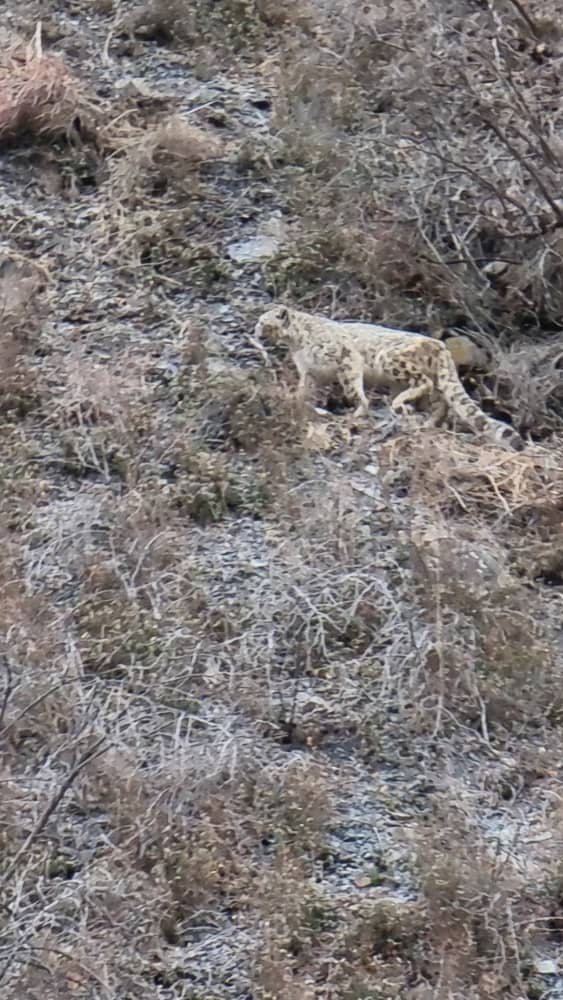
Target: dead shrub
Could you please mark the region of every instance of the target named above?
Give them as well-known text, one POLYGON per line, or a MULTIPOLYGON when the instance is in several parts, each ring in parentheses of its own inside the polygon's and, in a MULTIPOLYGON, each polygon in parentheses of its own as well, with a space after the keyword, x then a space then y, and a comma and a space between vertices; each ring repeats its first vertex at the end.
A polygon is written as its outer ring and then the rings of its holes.
POLYGON ((0 369, 2 373, 0 384, 0 410, 5 418, 16 420, 21 419, 41 406, 46 390, 39 367, 32 356, 32 351, 45 315, 45 303, 39 298, 48 283, 47 273, 42 266, 13 251, 4 252, 0 264, 0 369))
MULTIPOLYGON (((231 448, 241 449, 251 455, 281 448, 291 451, 304 440, 306 428, 300 408, 285 386, 274 383, 268 374, 234 370, 208 374, 202 383, 200 373, 190 378, 188 373, 184 384, 191 389, 190 395, 185 394, 191 408, 197 403, 197 437, 210 446, 224 450, 231 448)), ((183 392, 183 378, 178 389, 183 392)))
POLYGON ((313 747, 341 736, 356 738, 375 708, 355 687, 363 671, 377 686, 382 675, 373 673, 373 661, 386 649, 396 609, 383 581, 373 571, 373 554, 370 549, 369 534, 356 511, 353 497, 344 489, 335 495, 322 480, 315 485, 306 480, 301 489, 280 497, 274 508, 279 540, 267 579, 254 591, 249 602, 252 618, 260 625, 249 630, 245 645, 245 658, 255 664, 256 676, 261 677, 266 637, 270 680, 270 716, 282 741, 313 747), (334 704, 329 698, 308 697, 320 686, 333 684, 340 693, 334 704), (351 676, 349 698, 344 708, 342 688, 351 676))
POLYGON ((5 334, 0 345, 0 370, 2 374, 0 382, 0 412, 6 420, 21 420, 42 406, 45 401, 46 389, 39 369, 31 365, 30 360, 22 346, 13 335, 5 334))
POLYGON ((0 137, 6 140, 15 140, 27 133, 40 137, 67 136, 79 121, 82 134, 94 116, 94 107, 86 97, 80 83, 69 70, 61 57, 43 54, 40 27, 22 59, 14 52, 10 62, 0 68, 0 137))
POLYGON ((0 325, 2 329, 9 327, 12 335, 17 332, 18 340, 25 343, 29 341, 30 329, 38 324, 33 322, 39 318, 39 304, 38 297, 46 288, 49 282, 49 276, 44 267, 25 256, 10 251, 3 253, 0 263, 0 325))
POLYGON ((370 265, 373 246, 371 239, 358 229, 330 225, 328 229, 324 227, 306 232, 296 239, 291 248, 282 250, 264 268, 266 287, 275 300, 287 297, 304 308, 314 311, 321 311, 332 305, 336 288, 338 297, 349 301, 349 296, 355 296, 361 307, 374 307, 376 296, 373 286, 373 272, 370 265))
MULTIPOLYGON (((14 695, 22 679, 23 664, 31 672, 36 667, 40 668, 46 657, 53 660, 59 647, 60 638, 42 594, 33 592, 26 584, 24 551, 8 520, 3 527, 1 537, 4 555, 0 579, 0 651, 3 694, 3 711, 12 712, 14 695)), ((1 724, 7 719, 0 719, 1 724)))
POLYGON ((223 143, 209 131, 194 125, 177 114, 145 129, 126 124, 106 129, 105 140, 112 153, 110 163, 110 181, 112 196, 133 206, 146 198, 147 193, 163 195, 172 190, 175 194, 196 195, 200 190, 200 171, 202 166, 219 158, 225 153, 223 143))
POLYGON ((198 166, 218 158, 224 150, 223 143, 214 135, 202 128, 191 124, 178 116, 174 116, 159 125, 148 144, 152 149, 152 161, 158 166, 163 167, 165 163, 170 169, 170 160, 176 165, 181 164, 187 169, 198 166))
POLYGON ((397 956, 412 967, 415 967, 417 956, 422 955, 427 929, 423 908, 415 904, 397 902, 390 899, 380 899, 359 904, 352 920, 338 942, 337 953, 345 964, 345 974, 359 975, 362 966, 370 970, 374 955, 387 961, 397 956))
POLYGON ((301 446, 306 437, 306 427, 301 408, 284 386, 275 383, 269 374, 230 367, 224 362, 209 358, 206 343, 190 339, 183 349, 184 365, 164 391, 166 396, 172 396, 184 429, 181 437, 168 435, 163 441, 161 464, 166 469, 170 484, 167 492, 174 502, 201 521, 218 519, 229 510, 260 517, 275 495, 271 488, 272 476, 281 482, 286 476, 290 457, 298 458, 302 453, 301 446))
MULTIPOLYGON (((235 819, 225 816, 223 825, 203 816, 189 832, 185 829, 169 830, 158 844, 157 852, 162 854, 163 883, 168 889, 174 908, 174 919, 179 923, 195 917, 202 907, 208 907, 219 900, 233 911, 238 909, 238 899, 245 896, 249 880, 249 865, 241 846, 235 819)), ((153 847, 153 859, 156 852, 153 847)))
POLYGON ((262 998, 277 996, 280 982, 295 982, 294 977, 309 966, 324 933, 334 925, 337 915, 332 901, 314 884, 307 866, 283 848, 274 855, 271 863, 256 881, 255 889, 258 921, 258 942, 253 963, 252 979, 258 996, 262 998), (281 973, 281 979, 275 980, 281 973))
MULTIPOLYGON (((294 806, 301 793, 305 796, 315 779, 315 769, 271 765, 261 774, 260 762, 246 758, 238 764, 236 755, 232 767, 221 768, 217 756, 218 748, 207 744, 204 726, 199 732, 192 724, 183 738, 192 741, 187 762, 191 783, 189 815, 170 809, 175 795, 181 795, 186 776, 172 772, 169 779, 179 787, 163 797, 154 773, 143 773, 131 759, 108 758, 93 776, 99 799, 112 816, 115 841, 134 865, 157 878, 170 920, 180 933, 206 908, 222 903, 233 911, 246 910, 259 899, 261 908, 270 908, 270 897, 262 892, 269 879, 270 861, 264 868, 264 845, 271 844, 272 868, 276 873, 281 862, 293 871, 301 867, 287 852, 310 850, 327 820, 321 789, 316 790, 311 817, 307 816, 305 797, 296 814, 294 806)), ((300 914, 304 908, 298 901, 286 901, 287 931, 298 936, 298 928, 291 913, 295 904, 300 914)))
POLYGON ((317 46, 311 47, 305 56, 301 45, 297 44, 284 52, 276 83, 272 124, 285 149, 285 154, 291 162, 309 166, 312 162, 322 170, 324 165, 311 156, 316 144, 324 148, 331 167, 340 147, 342 153, 342 132, 352 131, 358 127, 365 112, 358 75, 347 63, 317 46))
POLYGON ((127 592, 122 575, 112 561, 105 564, 96 558, 87 570, 74 611, 74 616, 78 637, 78 645, 84 669, 90 673, 123 676, 134 671, 138 673, 153 666, 162 647, 163 638, 160 625, 151 605, 142 589, 136 588, 135 593, 127 592))
POLYGON ((223 53, 244 51, 252 43, 264 41, 270 31, 290 26, 306 25, 308 21, 307 6, 294 0, 283 5, 283 9, 272 0, 224 0, 211 4, 206 0, 196 0, 195 4, 180 0, 146 0, 126 19, 125 26, 139 36, 166 44, 187 41, 197 45, 205 44, 212 37, 216 53, 219 44, 223 53))
POLYGON ((488 977, 496 977, 505 986, 521 984, 521 963, 524 956, 514 939, 515 901, 519 899, 524 912, 528 911, 529 901, 525 901, 525 889, 509 860, 495 857, 486 845, 469 832, 460 828, 460 820, 450 812, 443 820, 441 830, 421 831, 417 843, 418 868, 426 909, 428 959, 441 967, 440 977, 453 990, 484 983, 488 977))
MULTIPOLYGON (((419 244, 416 232, 408 227, 391 226, 385 231, 373 220, 363 217, 353 187, 347 184, 333 191, 334 203, 331 209, 314 205, 301 213, 300 229, 290 248, 281 250, 264 268, 265 283, 274 298, 286 297, 310 311, 332 311, 335 318, 364 318, 368 321, 425 332, 430 314, 445 317, 444 309, 457 320, 460 315, 451 292, 451 277, 419 244)), ((291 198, 298 199, 295 191, 291 198)))
POLYGON ((140 371, 130 365, 127 374, 116 375, 107 368, 94 362, 81 350, 74 350, 65 361, 64 382, 53 400, 49 420, 51 427, 57 432, 61 463, 67 471, 78 478, 98 475, 108 480, 114 475, 131 484, 135 482, 143 465, 143 449, 151 429, 151 416, 144 403, 145 389, 140 371))
POLYGON ((124 276, 137 280, 141 270, 145 281, 169 288, 170 282, 179 288, 187 285, 210 295, 219 292, 224 294, 230 283, 232 268, 216 246, 205 210, 201 208, 203 203, 199 196, 189 196, 184 204, 178 205, 171 196, 167 200, 144 203, 142 198, 134 196, 131 205, 124 205, 126 210, 100 217, 99 231, 100 239, 107 249, 108 256, 124 276), (186 229, 194 227, 194 238, 186 244, 186 229))
POLYGON ((216 245, 214 233, 224 200, 205 180, 206 166, 226 155, 223 143, 208 131, 191 124, 179 116, 171 116, 145 129, 130 125, 106 128, 105 143, 110 150, 107 201, 98 217, 97 226, 100 241, 121 269, 131 269, 137 280, 139 267, 158 281, 161 274, 168 287, 168 279, 172 279, 178 287, 188 285, 211 290, 229 280, 231 267, 216 245), (190 231, 190 239, 186 241, 186 230, 190 231))
MULTIPOLYGON (((5 527, 11 530, 22 530, 30 528, 34 524, 37 506, 47 502, 52 485, 44 476, 43 466, 44 454, 41 458, 38 442, 31 440, 23 420, 18 419, 16 422, 4 423, 2 430, 2 452, 0 456, 0 509, 5 527)), ((17 398, 22 386, 16 383, 16 414, 20 406, 17 398)), ((26 389, 25 411, 31 415, 35 405, 29 408, 26 389)))
POLYGON ((188 442, 180 442, 168 449, 166 459, 172 481, 163 487, 163 494, 174 509, 187 512, 197 523, 204 524, 217 521, 230 512, 257 517, 262 515, 269 502, 268 480, 264 470, 248 463, 237 462, 218 453, 188 442))
POLYGON ((427 710, 434 704, 436 714, 432 724, 446 726, 463 720, 478 724, 486 741, 491 735, 496 741, 522 724, 542 725, 559 722, 563 705, 558 694, 558 665, 554 634, 549 617, 542 623, 541 599, 533 600, 529 591, 502 563, 498 549, 484 531, 474 533, 471 541, 460 538, 460 532, 429 531, 415 542, 414 579, 426 616, 433 622, 435 641, 426 658, 423 685, 427 710))
MULTIPOLYGON (((378 11, 370 5, 353 12, 332 8, 319 32, 319 40, 328 31, 332 41, 329 51, 321 44, 286 52, 283 83, 274 110, 274 126, 290 165, 297 163, 302 169, 287 168, 287 204, 294 209, 303 190, 313 190, 307 232, 323 231, 323 217, 348 221, 359 191, 366 192, 364 215, 358 228, 364 232, 390 228, 407 234, 399 275, 406 271, 402 293, 410 306, 410 322, 424 322, 425 307, 438 312, 444 325, 472 326, 496 332, 535 331, 541 326, 559 326, 561 310, 561 257, 558 233, 562 210, 557 200, 561 169, 558 140, 550 126, 550 94, 558 92, 554 60, 544 59, 540 72, 530 57, 528 27, 523 32, 516 5, 506 5, 493 23, 487 7, 475 12, 469 25, 459 20, 454 31, 435 0, 426 0, 414 10, 378 11), (368 116, 370 124, 369 148, 360 130, 368 116), (483 135, 492 144, 485 161, 481 155, 483 135), (452 100, 443 101, 444 86, 451 87, 452 100), (498 38, 505 47, 498 57, 498 38), (379 114, 373 122, 374 105, 379 114)), ((391 289, 386 304, 396 309, 391 289)), ((393 316, 385 321, 402 324, 403 319, 393 316)), ((374 302, 369 288, 367 306, 374 302)))
POLYGON ((563 507, 563 478, 557 450, 531 446, 520 453, 507 451, 494 444, 480 444, 461 435, 423 428, 415 435, 402 435, 383 445, 381 451, 381 463, 384 480, 390 484, 401 475, 404 485, 409 484, 409 493, 423 496, 425 505, 442 514, 455 513, 501 516, 515 524, 551 511, 555 517, 563 507))
POLYGON ((263 838, 279 848, 290 849, 297 854, 310 853, 315 857, 322 850, 324 833, 330 822, 333 802, 329 775, 313 763, 306 760, 289 761, 284 768, 277 765, 264 768, 247 787, 246 798, 249 807, 255 814, 263 829, 263 838))
POLYGON ((147 0, 135 8, 126 18, 124 24, 125 28, 142 38, 167 44, 176 40, 181 41, 193 41, 197 36, 197 20, 193 9, 193 5, 185 0, 147 0))
POLYGON ((334 564, 326 552, 323 562, 319 559, 320 553, 315 552, 311 565, 294 558, 290 551, 280 566, 280 577, 274 581, 274 589, 268 594, 260 595, 259 613, 270 626, 272 657, 288 675, 322 674, 337 663, 367 661, 377 642, 386 600, 375 582, 370 582, 360 570, 350 573, 345 565, 334 564), (283 588, 283 564, 287 570, 294 574, 291 586, 283 588))
POLYGON ((553 342, 514 346, 510 350, 497 352, 491 374, 477 379, 477 394, 482 403, 493 407, 496 414, 503 411, 522 434, 530 434, 535 440, 541 440, 563 430, 563 396, 561 370, 563 355, 563 344, 558 338, 553 342))

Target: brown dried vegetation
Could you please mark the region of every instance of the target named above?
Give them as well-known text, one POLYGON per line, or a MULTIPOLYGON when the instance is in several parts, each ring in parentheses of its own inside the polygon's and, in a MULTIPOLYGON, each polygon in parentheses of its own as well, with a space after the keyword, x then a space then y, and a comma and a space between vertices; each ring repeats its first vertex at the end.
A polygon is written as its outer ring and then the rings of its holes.
POLYGON ((79 83, 61 57, 43 53, 41 30, 39 25, 32 43, 25 48, 17 46, 5 57, 0 67, 0 137, 3 141, 16 140, 22 136, 31 134, 46 139, 70 133, 73 128, 85 130, 88 118, 94 116, 94 105, 86 100, 79 83))
POLYGON ((0 507, 3 559, 0 575, 0 720, 2 799, 0 814, 0 994, 6 998, 164 1000, 519 1000, 560 991, 561 875, 561 596, 563 584, 562 339, 560 13, 556 0, 521 2, 273 3, 268 0, 152 0, 138 3, 12 0, 0 72, 0 137, 4 140, 0 277, 0 507), (453 429, 436 431, 417 413, 396 424, 375 394, 369 420, 357 423, 337 396, 318 394, 326 410, 295 402, 295 373, 280 349, 264 359, 250 335, 257 317, 274 296, 301 308, 419 330, 454 341, 466 387, 488 412, 515 425, 532 443, 522 454, 509 454, 453 429))

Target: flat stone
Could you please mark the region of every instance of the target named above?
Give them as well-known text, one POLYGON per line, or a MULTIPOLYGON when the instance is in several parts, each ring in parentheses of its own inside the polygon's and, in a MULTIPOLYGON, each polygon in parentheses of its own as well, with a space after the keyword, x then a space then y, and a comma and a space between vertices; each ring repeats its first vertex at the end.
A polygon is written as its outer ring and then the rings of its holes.
POLYGON ((559 967, 556 960, 545 958, 543 959, 536 959, 534 962, 535 971, 542 975, 557 975, 559 971, 559 967))
POLYGON ((249 263, 269 259, 277 254, 279 247, 279 241, 271 236, 264 235, 251 238, 233 243, 226 249, 230 258, 238 263, 249 263))

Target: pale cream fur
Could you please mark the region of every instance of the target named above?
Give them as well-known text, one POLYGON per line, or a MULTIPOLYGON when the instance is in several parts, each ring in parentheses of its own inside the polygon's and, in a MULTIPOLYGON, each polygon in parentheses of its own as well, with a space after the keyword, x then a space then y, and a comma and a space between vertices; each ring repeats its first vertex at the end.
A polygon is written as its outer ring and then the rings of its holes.
POLYGON ((459 379, 453 357, 442 342, 427 336, 360 322, 338 322, 283 306, 275 306, 261 316, 255 328, 255 335, 258 340, 278 340, 287 345, 299 374, 298 396, 305 397, 309 378, 321 383, 338 382, 349 400, 357 403, 356 415, 367 415, 369 407, 364 386, 384 387, 399 390, 391 404, 392 411, 402 412, 409 403, 428 397, 436 421, 442 420, 447 413, 457 418, 474 431, 520 451, 525 446, 520 436, 509 426, 486 415, 466 393, 459 379))

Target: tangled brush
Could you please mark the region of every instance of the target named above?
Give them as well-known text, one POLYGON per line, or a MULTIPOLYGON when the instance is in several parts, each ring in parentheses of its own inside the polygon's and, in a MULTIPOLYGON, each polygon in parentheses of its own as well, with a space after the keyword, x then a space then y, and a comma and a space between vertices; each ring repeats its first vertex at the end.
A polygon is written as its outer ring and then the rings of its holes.
POLYGON ((554 441, 549 450, 532 444, 522 453, 506 451, 493 444, 474 443, 455 434, 433 430, 432 434, 422 431, 415 435, 397 437, 382 447, 380 457, 382 472, 391 477, 399 470, 408 470, 409 493, 415 492, 424 505, 444 514, 461 511, 485 516, 503 515, 511 518, 529 516, 561 520, 563 516, 563 454, 554 441))
POLYGON ((45 135, 68 133, 80 115, 82 120, 86 111, 92 111, 81 92, 80 84, 67 67, 61 57, 42 54, 41 23, 39 23, 32 41, 22 55, 13 49, 4 65, 0 66, 0 140, 13 140, 26 133, 45 135))

